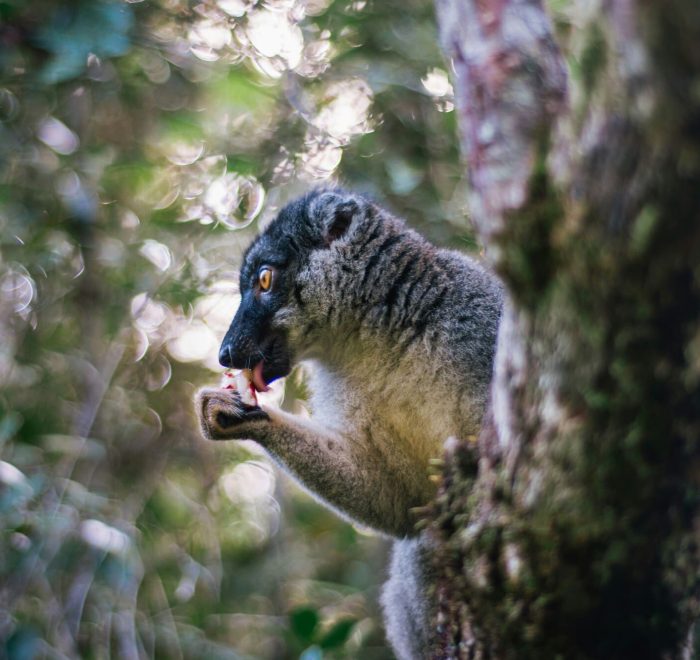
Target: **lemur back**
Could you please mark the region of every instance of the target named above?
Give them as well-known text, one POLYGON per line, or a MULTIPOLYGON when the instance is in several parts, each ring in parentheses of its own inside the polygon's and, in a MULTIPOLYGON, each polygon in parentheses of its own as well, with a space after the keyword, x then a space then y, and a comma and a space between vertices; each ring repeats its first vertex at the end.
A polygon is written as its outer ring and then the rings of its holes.
POLYGON ((502 298, 500 284, 477 263, 460 253, 438 249, 378 206, 341 190, 317 190, 287 206, 247 250, 241 272, 241 305, 222 344, 220 360, 225 367, 254 368, 257 389, 288 373, 295 363, 305 362, 309 374, 311 421, 275 409, 244 406, 233 390, 202 390, 197 403, 204 434, 213 439, 255 439, 283 469, 291 473, 307 490, 346 517, 398 539, 392 565, 404 575, 393 575, 383 597, 389 636, 400 659, 426 657, 428 604, 424 588, 428 540, 416 537, 411 508, 427 504, 435 492, 427 472, 429 458, 441 456, 443 443, 449 436, 464 437, 477 432, 483 414, 491 373, 502 298))

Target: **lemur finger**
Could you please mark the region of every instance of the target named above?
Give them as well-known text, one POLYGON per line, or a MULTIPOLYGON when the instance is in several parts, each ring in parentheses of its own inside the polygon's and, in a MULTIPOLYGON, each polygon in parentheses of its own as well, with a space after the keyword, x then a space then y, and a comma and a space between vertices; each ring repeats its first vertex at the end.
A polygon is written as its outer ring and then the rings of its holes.
POLYGON ((217 439, 225 429, 235 423, 235 419, 241 415, 241 407, 236 393, 230 390, 224 390, 226 396, 222 396, 222 391, 213 389, 205 389, 198 392, 195 401, 195 408, 205 437, 212 439, 217 439))
POLYGON ((232 439, 244 437, 244 425, 248 422, 265 420, 269 419, 266 413, 257 407, 252 407, 241 403, 240 396, 235 390, 215 389, 203 389, 196 396, 196 409, 204 435, 210 439, 232 439))

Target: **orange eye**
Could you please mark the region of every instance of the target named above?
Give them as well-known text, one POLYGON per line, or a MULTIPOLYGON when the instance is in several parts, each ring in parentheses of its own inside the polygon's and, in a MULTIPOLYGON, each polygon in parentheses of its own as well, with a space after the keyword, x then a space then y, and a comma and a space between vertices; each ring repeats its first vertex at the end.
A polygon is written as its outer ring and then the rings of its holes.
POLYGON ((259 272, 258 280, 260 288, 263 292, 267 291, 271 288, 272 280, 272 273, 271 269, 267 268, 262 268, 259 272))

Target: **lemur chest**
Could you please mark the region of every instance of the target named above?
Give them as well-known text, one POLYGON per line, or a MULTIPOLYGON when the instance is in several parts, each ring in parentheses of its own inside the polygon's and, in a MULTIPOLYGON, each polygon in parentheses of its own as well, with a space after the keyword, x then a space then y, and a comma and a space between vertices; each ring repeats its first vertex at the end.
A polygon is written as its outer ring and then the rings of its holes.
POLYGON ((431 390, 421 389, 420 379, 402 378, 390 383, 368 379, 360 384, 356 379, 348 379, 332 373, 317 371, 311 380, 313 417, 342 434, 348 434, 360 442, 376 445, 380 449, 391 447, 425 459, 441 455, 443 442, 451 435, 460 435, 460 422, 458 413, 451 412, 454 408, 447 399, 431 390))

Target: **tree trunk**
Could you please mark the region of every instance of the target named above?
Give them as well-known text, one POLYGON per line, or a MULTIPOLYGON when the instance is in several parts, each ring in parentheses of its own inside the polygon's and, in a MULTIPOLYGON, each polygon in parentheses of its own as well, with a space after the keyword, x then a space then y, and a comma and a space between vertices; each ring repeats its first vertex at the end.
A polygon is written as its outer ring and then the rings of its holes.
POLYGON ((538 0, 436 0, 444 50, 454 67, 456 104, 470 183, 473 220, 490 261, 510 291, 500 331, 490 409, 477 444, 477 462, 467 441, 450 447, 432 526, 439 540, 435 657, 468 658, 653 658, 690 656, 690 629, 698 614, 700 479, 700 5, 699 0, 579 0, 570 2, 557 18, 556 38, 552 22, 538 0))

